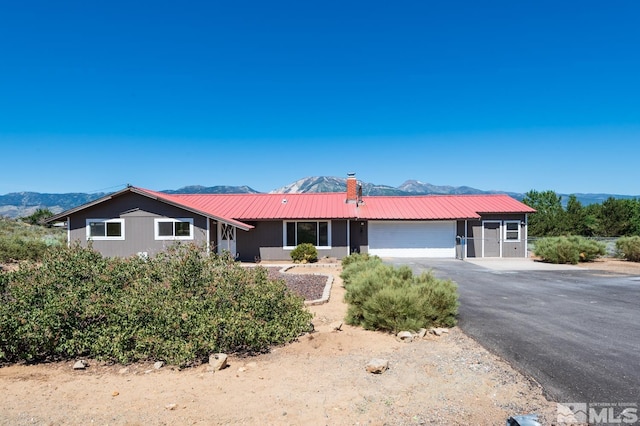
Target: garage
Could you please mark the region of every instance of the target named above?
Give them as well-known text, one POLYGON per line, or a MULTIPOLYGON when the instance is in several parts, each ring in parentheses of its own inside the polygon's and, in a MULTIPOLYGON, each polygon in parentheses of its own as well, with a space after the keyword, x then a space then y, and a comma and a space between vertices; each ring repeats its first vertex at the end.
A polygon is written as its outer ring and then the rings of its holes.
POLYGON ((382 257, 418 257, 455 258, 456 226, 456 221, 370 221, 368 225, 369 235, 369 253, 382 257))

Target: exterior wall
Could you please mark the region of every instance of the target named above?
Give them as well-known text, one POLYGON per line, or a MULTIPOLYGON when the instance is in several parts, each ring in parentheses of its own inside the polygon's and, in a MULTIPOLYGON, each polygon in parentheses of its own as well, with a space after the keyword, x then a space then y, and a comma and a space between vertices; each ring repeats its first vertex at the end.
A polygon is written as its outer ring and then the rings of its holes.
POLYGON ((466 257, 482 257, 483 251, 483 221, 501 221, 500 243, 501 247, 501 254, 503 258, 515 257, 522 258, 527 257, 526 231, 525 214, 511 214, 509 215, 488 215, 482 216, 481 220, 467 222, 466 257), (520 221, 520 241, 504 241, 504 221, 520 221))
POLYGON ((350 232, 350 253, 368 253, 368 222, 360 220, 352 220, 349 222, 350 232))
POLYGON ((164 250, 176 242, 169 240, 154 240, 154 218, 194 218, 194 231, 193 240, 180 240, 185 243, 206 244, 207 236, 207 219, 189 212, 134 193, 126 193, 107 202, 82 210, 71 217, 68 224, 71 242, 78 241, 83 246, 89 246, 86 235, 86 219, 124 219, 124 240, 91 240, 92 247, 104 255, 111 257, 117 256, 126 257, 141 253, 145 253, 151 256, 164 250))
MULTIPOLYGON (((291 250, 284 248, 283 234, 283 221, 259 221, 257 222, 250 222, 255 228, 247 232, 240 230, 237 231, 237 245, 236 250, 239 255, 237 260, 252 262, 257 260, 268 261, 272 260, 285 261, 291 260, 290 254, 291 250)), ((318 248, 318 258, 327 257, 343 258, 349 254, 346 235, 347 229, 347 220, 333 220, 331 223, 331 248, 318 248)))

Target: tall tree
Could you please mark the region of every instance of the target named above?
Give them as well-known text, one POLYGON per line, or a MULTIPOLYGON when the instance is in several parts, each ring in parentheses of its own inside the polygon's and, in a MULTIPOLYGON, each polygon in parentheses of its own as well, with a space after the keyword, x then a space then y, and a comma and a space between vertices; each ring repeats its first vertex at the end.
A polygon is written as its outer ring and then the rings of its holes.
POLYGON ((618 199, 610 197, 603 202, 599 218, 601 235, 607 237, 614 237, 630 235, 632 230, 633 200, 622 199, 618 199))
POLYGON ((587 225, 586 212, 581 203, 574 194, 569 196, 566 207, 566 220, 567 230, 569 234, 585 236, 589 235, 589 231, 587 225))
POLYGON ((568 229, 566 215, 561 203, 561 196, 550 190, 540 192, 535 190, 531 190, 524 195, 523 202, 532 208, 536 209, 536 213, 530 215, 529 220, 529 235, 537 237, 548 236, 557 236, 567 233, 568 229))

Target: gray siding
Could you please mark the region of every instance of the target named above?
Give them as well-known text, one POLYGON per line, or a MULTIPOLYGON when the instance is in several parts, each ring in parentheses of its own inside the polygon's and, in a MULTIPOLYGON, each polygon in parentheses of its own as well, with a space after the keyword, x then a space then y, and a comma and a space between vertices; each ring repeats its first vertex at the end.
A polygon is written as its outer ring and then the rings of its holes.
MULTIPOLYGON (((265 261, 270 261, 274 260, 283 261, 291 260, 290 254, 291 250, 284 248, 283 236, 283 221, 260 221, 256 222, 248 222, 256 228, 246 232, 239 230, 237 232, 237 251, 239 254, 239 260, 252 262, 258 259, 265 261)), ((317 249, 319 258, 326 257, 332 257, 341 258, 346 256, 349 252, 347 245, 347 231, 346 220, 335 220, 331 222, 331 247, 326 249, 322 248, 317 249)))
POLYGON ((194 222, 194 240, 180 240, 184 243, 206 244, 207 226, 207 219, 184 210, 134 193, 126 193, 107 202, 96 205, 80 211, 71 218, 69 225, 70 238, 72 242, 77 241, 83 246, 89 246, 86 235, 86 219, 124 219, 124 226, 125 240, 94 240, 90 242, 92 247, 106 256, 114 256, 127 257, 142 252, 152 255, 164 250, 169 246, 174 244, 174 241, 154 240, 154 218, 192 218, 194 222))
POLYGON ((483 215, 481 220, 475 221, 468 220, 467 225, 467 239, 466 241, 467 249, 466 257, 482 257, 483 242, 482 238, 483 234, 482 230, 483 228, 482 221, 501 221, 504 226, 504 221, 520 221, 520 241, 514 242, 503 240, 503 232, 501 232, 501 241, 502 257, 526 257, 526 227, 524 214, 511 214, 509 215, 483 215))

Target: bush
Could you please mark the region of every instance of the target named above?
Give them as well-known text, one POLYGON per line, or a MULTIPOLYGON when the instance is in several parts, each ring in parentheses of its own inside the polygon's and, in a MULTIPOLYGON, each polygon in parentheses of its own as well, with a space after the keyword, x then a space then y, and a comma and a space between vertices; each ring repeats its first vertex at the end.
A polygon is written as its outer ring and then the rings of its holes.
POLYGON ((343 258, 341 262, 342 267, 344 268, 348 266, 353 263, 361 262, 366 261, 373 259, 377 259, 380 260, 377 256, 371 255, 367 253, 354 253, 350 255, 343 258))
POLYGON ((307 243, 302 243, 297 246, 291 251, 290 255, 293 261, 303 263, 316 262, 318 258, 318 253, 316 248, 313 244, 307 243))
POLYGON ((616 255, 627 260, 635 262, 640 262, 640 236, 633 236, 629 237, 622 237, 617 240, 615 245, 616 249, 616 255))
POLYGON ((26 260, 37 261, 41 260, 48 247, 55 246, 63 246, 66 240, 66 234, 63 229, 55 228, 47 228, 42 226, 32 225, 16 220, 0 218, 0 262, 6 263, 13 261, 21 261, 26 260))
POLYGON ((113 362, 126 363, 144 360, 161 360, 179 366, 195 365, 207 360, 211 352, 233 352, 246 353, 265 352, 273 345, 289 342, 308 330, 311 314, 305 309, 302 298, 290 292, 283 281, 271 281, 265 268, 243 268, 227 256, 207 256, 196 246, 180 246, 154 258, 106 259, 97 252, 77 246, 46 252, 41 266, 27 263, 17 271, 0 275, 0 363, 23 361, 32 362, 89 357, 113 362))
POLYGON ((397 268, 386 265, 377 257, 362 256, 347 262, 342 274, 346 291, 345 300, 349 305, 346 320, 348 324, 361 326, 367 329, 391 331, 395 333, 402 330, 416 330, 432 326, 455 326, 458 304, 457 286, 451 281, 437 279, 430 272, 415 277, 410 268, 405 266, 397 268))
POLYGON ((572 236, 566 237, 548 237, 537 240, 535 245, 534 254, 546 262, 561 264, 567 263, 574 264, 581 262, 590 262, 597 258, 606 254, 606 248, 605 244, 579 236, 572 236))

